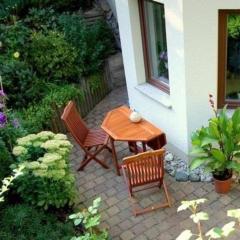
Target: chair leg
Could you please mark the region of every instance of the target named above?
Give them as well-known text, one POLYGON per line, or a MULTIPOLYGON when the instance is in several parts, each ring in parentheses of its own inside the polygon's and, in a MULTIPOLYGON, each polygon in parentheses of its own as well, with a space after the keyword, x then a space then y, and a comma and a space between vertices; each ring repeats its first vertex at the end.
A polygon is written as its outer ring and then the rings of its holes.
POLYGON ((167 188, 165 183, 163 180, 163 188, 166 199, 169 207, 171 207, 171 202, 167 188))

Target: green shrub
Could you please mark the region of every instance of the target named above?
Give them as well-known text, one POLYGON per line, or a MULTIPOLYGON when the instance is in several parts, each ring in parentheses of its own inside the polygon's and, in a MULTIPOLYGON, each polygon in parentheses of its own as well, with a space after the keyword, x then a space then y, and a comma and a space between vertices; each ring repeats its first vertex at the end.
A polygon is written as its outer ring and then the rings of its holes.
POLYGON ((80 70, 83 75, 88 75, 99 71, 103 64, 104 60, 113 50, 113 36, 111 32, 105 22, 99 21, 92 25, 87 25, 81 16, 75 14, 71 15, 64 14, 59 19, 59 23, 63 31, 68 42, 70 42, 78 51, 78 61, 80 70))
POLYGON ((19 21, 12 25, 0 24, 0 41, 2 42, 2 46, 0 50, 1 51, 3 51, 3 53, 7 54, 12 57, 14 52, 19 52, 21 56, 22 55, 25 55, 26 47, 29 41, 30 36, 31 32, 29 28, 27 28, 24 24, 19 21))
POLYGON ((46 86, 45 81, 39 80, 29 65, 25 62, 18 59, 10 58, 12 59, 6 59, 0 58, 0 74, 2 77, 5 91, 8 93, 8 106, 15 108, 22 108, 26 107, 30 104, 39 101, 43 97, 46 86))
POLYGON ((38 76, 48 81, 61 83, 69 81, 74 81, 78 76, 78 67, 76 63, 77 58, 77 54, 76 49, 69 44, 61 33, 51 31, 46 36, 40 32, 32 34, 32 41, 29 48, 28 53, 28 59, 31 63, 38 76))
POLYGON ((9 111, 7 111, 7 120, 8 120, 4 127, 1 127, 0 130, 0 134, 1 138, 5 144, 9 152, 11 152, 13 147, 16 143, 17 138, 19 138, 27 134, 27 133, 26 129, 23 128, 18 119, 17 119, 15 114, 9 111))
POLYGON ((51 214, 47 214, 41 210, 22 204, 18 205, 8 206, 0 211, 0 239, 13 240, 28 240, 32 239, 37 240, 69 240, 74 233, 73 225, 69 222, 64 223, 59 221, 55 216, 51 214))
POLYGON ((75 198, 76 189, 75 188, 75 179, 73 174, 71 174, 69 164, 69 156, 72 146, 65 135, 61 134, 55 134, 51 132, 44 131, 37 134, 31 134, 17 140, 17 146, 14 147, 13 152, 17 159, 20 165, 24 167, 23 175, 16 180, 15 185, 17 190, 24 202, 47 209, 50 207, 58 208, 72 205, 75 198))
POLYGON ((11 173, 10 165, 14 163, 13 162, 12 156, 8 150, 5 144, 1 138, 0 139, 0 167, 1 165, 0 172, 0 180, 1 182, 3 178, 7 176, 11 173))
POLYGON ((73 85, 61 85, 63 86, 51 85, 53 86, 49 89, 49 93, 37 104, 32 105, 28 108, 24 110, 23 110, 18 114, 22 120, 24 128, 28 130, 30 132, 38 132, 43 130, 44 129, 50 129, 52 116, 53 116, 56 110, 55 106, 59 108, 63 107, 67 102, 78 97, 79 96, 80 98, 82 94, 80 90, 81 89, 79 89, 73 85))
POLYGON ((28 27, 35 31, 41 31, 46 32, 49 30, 53 30, 57 28, 58 22, 58 15, 53 8, 49 7, 51 8, 45 8, 41 9, 35 8, 30 9, 28 14, 24 20, 24 21, 28 27))

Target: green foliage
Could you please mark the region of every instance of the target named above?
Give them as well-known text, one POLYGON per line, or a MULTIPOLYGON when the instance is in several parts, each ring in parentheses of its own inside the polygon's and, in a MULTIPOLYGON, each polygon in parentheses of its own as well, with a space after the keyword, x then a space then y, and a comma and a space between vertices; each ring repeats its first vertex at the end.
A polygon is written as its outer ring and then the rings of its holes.
POLYGON ((44 35, 40 32, 32 34, 32 41, 29 47, 28 54, 28 59, 31 63, 36 72, 37 72, 38 76, 46 80, 51 80, 51 82, 57 82, 61 83, 69 81, 75 81, 78 76, 78 68, 76 62, 77 58, 77 54, 76 49, 69 44, 61 33, 51 31, 46 35, 44 35))
POLYGON ((93 205, 82 211, 78 213, 70 215, 69 218, 73 220, 74 221, 74 225, 77 226, 82 225, 84 229, 83 228, 83 233, 79 236, 74 237, 70 240, 106 240, 108 239, 108 235, 107 231, 103 230, 100 230, 98 227, 100 223, 100 219, 101 217, 98 211, 101 202, 101 198, 98 198, 93 201, 93 205))
POLYGON ((59 23, 63 31, 68 42, 70 42, 78 51, 78 61, 80 70, 83 75, 88 75, 99 71, 103 64, 104 60, 109 54, 113 52, 113 36, 111 32, 106 23, 100 21, 92 25, 87 25, 81 16, 74 14, 70 15, 67 14, 60 16, 59 23))
POLYGON ((229 177, 229 173, 231 170, 240 171, 240 164, 239 160, 240 154, 240 109, 236 109, 231 117, 228 116, 226 112, 226 106, 225 108, 216 113, 214 118, 211 118, 207 127, 203 127, 195 132, 192 136, 192 144, 193 148, 191 154, 193 157, 190 167, 194 169, 202 165, 209 171, 213 172, 215 176, 222 178, 229 177))
POLYGON ((13 153, 17 158, 20 165, 25 167, 23 176, 19 177, 16 182, 17 191, 20 195, 24 202, 37 206, 43 207, 47 210, 50 206, 58 208, 72 205, 75 198, 75 179, 73 175, 70 171, 69 162, 69 156, 72 145, 64 134, 55 134, 51 132, 44 131, 37 134, 31 134, 17 140, 18 145, 13 149, 13 153))
POLYGON ((49 30, 53 30, 57 28, 58 22, 58 15, 53 8, 49 7, 50 8, 45 8, 41 9, 35 8, 30 9, 28 14, 24 20, 24 23, 30 28, 35 31, 41 31, 46 32, 49 30))
POLYGON ((43 96, 45 92, 46 84, 44 81, 38 79, 31 67, 25 62, 13 58, 6 60, 0 59, 0 74, 3 78, 4 89, 8 94, 8 106, 17 109, 27 107, 29 103, 38 102, 43 96))
POLYGON ((1 165, 0 172, 0 180, 1 180, 5 177, 10 174, 11 170, 10 171, 10 166, 13 162, 12 156, 11 155, 2 139, 0 137, 0 150, 1 148, 0 155, 0 167, 1 165))
POLYGON ((180 234, 176 240, 188 240, 193 239, 194 236, 196 240, 202 240, 221 239, 225 239, 231 235, 235 230, 235 225, 239 226, 240 220, 240 209, 229 210, 227 213, 228 216, 236 219, 237 221, 238 222, 232 221, 226 224, 222 227, 221 228, 217 227, 215 227, 211 229, 205 234, 204 235, 202 225, 202 221, 206 221, 210 219, 209 218, 208 213, 200 211, 201 212, 198 211, 199 205, 206 202, 208 200, 204 199, 198 199, 196 200, 186 201, 182 201, 177 211, 179 212, 182 211, 186 210, 190 210, 191 214, 190 217, 197 226, 198 232, 199 233, 194 233, 190 230, 189 229, 185 230, 180 234))
POLYGON ((19 21, 11 25, 1 24, 0 25, 0 41, 2 42, 2 46, 0 50, 1 51, 3 51, 3 53, 7 54, 12 57, 13 53, 17 51, 20 52, 20 56, 25 54, 26 46, 29 41, 30 35, 30 29, 25 26, 22 22, 19 21))
POLYGON ((11 176, 5 177, 2 181, 2 185, 0 189, 0 202, 4 202, 4 193, 8 191, 10 186, 16 178, 17 178, 23 174, 23 170, 24 168, 25 167, 21 166, 18 168, 13 170, 13 174, 11 176))
POLYGON ((228 24, 227 29, 228 27, 228 32, 229 36, 235 39, 239 39, 240 35, 240 18, 239 14, 231 14, 230 16, 229 14, 228 20, 228 24))
POLYGON ((24 135, 26 135, 27 131, 21 126, 18 120, 12 112, 8 111, 7 113, 8 121, 6 125, 4 127, 0 128, 0 134, 1 138, 5 144, 9 152, 11 152, 13 147, 13 145, 15 145, 17 138, 21 137, 24 135))
POLYGON ((60 108, 62 107, 69 101, 76 98, 76 97, 81 96, 81 92, 79 88, 78 90, 74 85, 61 85, 63 86, 52 85, 52 86, 49 90, 49 92, 37 105, 35 104, 26 109, 21 111, 19 114, 21 119, 22 119, 23 125, 29 132, 36 132, 41 131, 44 129, 49 129, 50 127, 52 117, 56 111, 56 107, 60 108))
POLYGON ((55 216, 51 214, 47 214, 41 210, 22 204, 17 205, 9 206, 3 208, 0 212, 0 239, 15 240, 25 240, 29 239, 40 240, 69 240, 74 233, 74 228, 70 222, 60 222, 55 216))

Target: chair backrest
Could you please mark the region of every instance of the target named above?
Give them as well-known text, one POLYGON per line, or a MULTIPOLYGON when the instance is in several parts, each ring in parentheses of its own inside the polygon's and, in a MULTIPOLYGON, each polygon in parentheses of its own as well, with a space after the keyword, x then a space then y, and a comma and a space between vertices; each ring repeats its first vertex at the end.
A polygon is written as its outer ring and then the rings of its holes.
POLYGON ((77 110, 75 103, 72 101, 70 101, 65 108, 61 118, 64 122, 67 128, 71 134, 80 146, 84 148, 83 143, 89 131, 85 123, 80 116, 80 115, 77 110))
POLYGON ((144 185, 149 183, 160 182, 163 180, 164 174, 164 158, 165 150, 163 149, 159 149, 161 150, 152 151, 141 153, 137 155, 128 157, 123 159, 123 169, 126 170, 128 179, 130 184, 132 188, 133 187, 144 185))

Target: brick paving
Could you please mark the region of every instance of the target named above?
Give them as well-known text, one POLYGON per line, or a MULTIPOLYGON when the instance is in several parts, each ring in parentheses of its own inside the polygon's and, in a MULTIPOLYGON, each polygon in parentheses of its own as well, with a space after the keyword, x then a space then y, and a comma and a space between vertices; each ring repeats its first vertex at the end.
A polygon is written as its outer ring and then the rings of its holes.
MULTIPOLYGON (((141 240, 150 239, 171 240, 175 239, 184 229, 194 229, 193 225, 189 217, 189 213, 185 212, 177 213, 177 208, 182 200, 188 200, 200 198, 206 198, 210 201, 201 208, 210 214, 210 220, 204 225, 206 230, 214 226, 222 226, 232 220, 225 215, 228 209, 240 208, 240 190, 239 186, 234 186, 231 192, 227 195, 222 196, 215 193, 213 183, 204 183, 176 182, 174 178, 166 174, 165 178, 173 203, 172 208, 161 209, 138 217, 134 217, 131 211, 131 207, 126 188, 122 176, 116 176, 111 159, 111 154, 107 151, 99 156, 107 162, 112 168, 108 170, 102 168, 97 164, 93 162, 88 165, 83 172, 78 172, 75 170, 79 193, 80 205, 88 206, 94 198, 100 196, 102 199, 101 211, 102 217, 102 222, 101 226, 108 229, 111 239, 118 239, 127 240, 136 239, 141 240)), ((127 92, 125 87, 113 91, 91 111, 89 115, 85 119, 89 127, 99 127, 106 113, 110 110, 123 104, 128 104, 127 92)), ((139 198, 141 205, 147 205, 162 199, 163 195, 157 188, 137 193, 137 198, 139 198)), ((73 169, 77 169, 79 162, 82 158, 82 151, 73 141, 74 145, 72 156, 73 169)), ((125 156, 130 155, 126 143, 117 142, 116 147, 119 161, 125 156)), ((229 239, 240 240, 240 231, 238 231, 229 239)))

